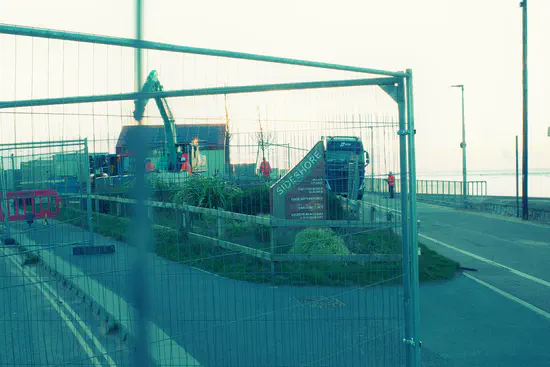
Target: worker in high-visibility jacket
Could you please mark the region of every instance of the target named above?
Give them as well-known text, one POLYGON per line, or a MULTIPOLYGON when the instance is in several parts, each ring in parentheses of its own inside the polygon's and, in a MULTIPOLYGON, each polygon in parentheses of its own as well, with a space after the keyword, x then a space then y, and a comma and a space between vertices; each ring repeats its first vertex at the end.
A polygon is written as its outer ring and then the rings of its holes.
POLYGON ((181 160, 181 171, 185 171, 189 173, 189 175, 192 175, 192 168, 188 161, 186 156, 184 155, 182 155, 181 160))
POLYGON ((395 177, 392 172, 391 170, 388 175, 388 177, 386 181, 388 182, 389 194, 389 198, 393 199, 394 198, 395 186, 395 177))
POLYGON ((260 167, 260 171, 262 175, 263 175, 265 179, 269 179, 270 178, 270 174, 272 170, 268 161, 264 157, 261 163, 260 167))
POLYGON ((155 166, 150 159, 147 159, 146 161, 146 165, 145 167, 146 173, 153 172, 157 171, 155 166))

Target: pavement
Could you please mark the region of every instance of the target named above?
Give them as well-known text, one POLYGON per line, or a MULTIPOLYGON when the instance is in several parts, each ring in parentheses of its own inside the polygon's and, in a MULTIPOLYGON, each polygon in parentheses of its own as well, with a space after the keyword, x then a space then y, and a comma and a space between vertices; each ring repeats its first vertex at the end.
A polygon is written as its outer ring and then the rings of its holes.
MULTIPOLYGON (((309 287, 288 285, 276 287, 227 279, 180 263, 174 263, 151 254, 148 259, 149 283, 134 285, 130 270, 136 255, 134 247, 95 235, 96 244, 116 244, 116 254, 87 256, 73 256, 70 247, 62 244, 86 239, 86 231, 67 224, 44 225, 36 222, 32 231, 26 231, 21 225, 16 231, 43 247, 54 246, 51 250, 57 257, 82 270, 88 277, 111 291, 132 307, 134 287, 150 292, 149 303, 151 320, 156 328, 167 335, 203 366, 404 366, 403 330, 402 289, 398 286, 376 286, 361 288, 309 287)), ((419 240, 428 246, 472 269, 445 283, 422 284, 420 288, 422 357, 424 366, 550 366, 550 352, 543 340, 550 340, 550 272, 546 264, 550 264, 550 227, 525 223, 514 219, 418 203, 418 213, 421 223, 419 240)), ((399 201, 377 198, 376 205, 399 210, 399 201)))

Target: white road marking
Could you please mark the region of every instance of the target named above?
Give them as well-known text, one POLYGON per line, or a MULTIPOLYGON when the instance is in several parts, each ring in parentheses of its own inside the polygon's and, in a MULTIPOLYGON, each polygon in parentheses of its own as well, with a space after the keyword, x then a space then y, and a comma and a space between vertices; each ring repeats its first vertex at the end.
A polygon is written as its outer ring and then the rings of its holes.
MULTIPOLYGON (((50 296, 48 292, 43 289, 42 284, 35 279, 28 275, 26 273, 22 266, 11 256, 6 256, 22 273, 26 275, 33 280, 35 286, 41 291, 45 298, 49 301, 52 306, 58 313, 65 322, 69 329, 74 335, 81 346, 89 357, 94 366, 98 367, 102 367, 94 353, 92 349, 88 344, 83 337, 78 331, 72 322, 64 311, 60 309, 56 301, 50 296)), ((3 248, 2 251, 5 254, 6 251, 3 248)))
MULTIPOLYGON (((51 251, 47 249, 41 249, 41 261, 48 266, 55 269, 65 277, 69 277, 71 282, 78 288, 86 292, 87 296, 105 309, 107 313, 113 315, 128 332, 133 335, 136 333, 133 322, 135 318, 135 309, 130 305, 124 299, 114 292, 86 274, 79 268, 69 263, 56 255, 51 251)), ((200 367, 200 363, 193 358, 190 354, 163 330, 154 323, 150 321, 148 324, 149 334, 149 353, 157 365, 166 365, 168 364, 200 367)), ((19 239, 23 246, 28 246, 35 249, 38 245, 35 242, 23 234, 19 239)))
POLYGON ((540 315, 544 317, 550 321, 550 313, 547 312, 519 298, 514 296, 511 294, 501 290, 467 273, 463 273, 463 275, 486 287, 503 296, 519 304, 540 315))
POLYGON ((544 280, 525 273, 507 266, 488 259, 470 252, 461 249, 438 240, 428 236, 419 233, 418 236, 431 241, 437 244, 448 248, 488 264, 508 270, 514 274, 524 278, 540 284, 550 288, 550 282, 544 280))
MULTIPOLYGON (((448 248, 456 251, 491 265, 505 269, 511 272, 516 275, 540 284, 550 288, 550 282, 544 280, 525 273, 515 269, 480 256, 470 252, 461 249, 438 240, 418 232, 418 236, 431 241, 435 243, 448 248)), ((383 206, 379 206, 379 207, 389 211, 396 211, 394 210, 383 206)))
MULTIPOLYGON (((72 317, 74 318, 84 331, 87 336, 91 339, 93 343, 99 351, 105 358, 110 367, 117 367, 116 363, 112 359, 101 343, 93 333, 91 330, 61 296, 59 296, 55 290, 47 283, 41 284, 48 290, 49 290, 54 298, 60 300, 72 317)), ((27 269, 32 276, 28 278, 30 278, 36 282, 39 282, 38 276, 31 268, 27 269)))

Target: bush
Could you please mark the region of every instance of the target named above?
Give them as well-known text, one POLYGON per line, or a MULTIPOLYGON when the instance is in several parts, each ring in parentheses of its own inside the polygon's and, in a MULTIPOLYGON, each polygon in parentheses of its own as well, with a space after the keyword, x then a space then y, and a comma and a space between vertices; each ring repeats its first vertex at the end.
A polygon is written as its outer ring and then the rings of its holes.
POLYGON ((335 232, 330 229, 322 228, 323 229, 308 228, 297 233, 294 244, 288 253, 293 254, 320 254, 322 255, 327 254, 346 255, 350 254, 350 250, 346 247, 343 239, 337 236, 335 232))
POLYGON ((270 243, 271 235, 271 231, 270 227, 264 225, 256 224, 257 223, 253 224, 254 231, 254 235, 257 242, 263 244, 268 244, 270 243))
POLYGON ((346 212, 343 205, 342 199, 338 196, 331 192, 328 192, 326 200, 327 214, 327 219, 332 220, 342 220, 347 219, 346 212))
POLYGON ((243 190, 238 194, 234 196, 232 200, 231 205, 228 209, 234 212, 251 215, 266 214, 270 213, 270 187, 264 184, 243 190))
POLYGON ((175 193, 178 188, 177 184, 165 182, 158 178, 154 178, 152 181, 153 194, 152 195, 153 199, 164 202, 172 202, 175 193))
POLYGON ((398 234, 394 233, 392 229, 377 229, 377 230, 355 233, 347 237, 347 246, 353 253, 362 254, 402 254, 402 249, 401 238, 398 234))
POLYGON ((233 198, 241 194, 242 190, 233 184, 218 177, 212 177, 192 176, 184 182, 174 196, 174 201, 178 204, 184 204, 194 206, 209 208, 219 208, 226 209, 230 208, 233 198))
POLYGON ((225 219, 225 233, 228 238, 232 238, 238 236, 240 236, 247 232, 250 228, 249 224, 243 222, 230 219, 225 219))

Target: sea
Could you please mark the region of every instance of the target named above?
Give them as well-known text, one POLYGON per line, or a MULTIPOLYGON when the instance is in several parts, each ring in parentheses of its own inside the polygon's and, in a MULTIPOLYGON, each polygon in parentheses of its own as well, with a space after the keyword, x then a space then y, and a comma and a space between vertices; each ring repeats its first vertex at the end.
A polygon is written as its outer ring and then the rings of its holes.
MULTIPOLYGON (((516 175, 515 171, 505 171, 495 172, 489 171, 479 172, 474 171, 468 173, 467 181, 487 181, 487 195, 494 196, 516 196, 516 175)), ((528 197, 550 198, 550 169, 530 172, 528 176, 528 197)), ((419 172, 416 177, 420 180, 439 180, 462 181, 462 173, 439 174, 440 173, 419 172)), ((519 171, 519 185, 518 189, 520 197, 522 194, 522 175, 519 171)))

